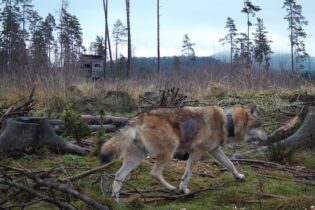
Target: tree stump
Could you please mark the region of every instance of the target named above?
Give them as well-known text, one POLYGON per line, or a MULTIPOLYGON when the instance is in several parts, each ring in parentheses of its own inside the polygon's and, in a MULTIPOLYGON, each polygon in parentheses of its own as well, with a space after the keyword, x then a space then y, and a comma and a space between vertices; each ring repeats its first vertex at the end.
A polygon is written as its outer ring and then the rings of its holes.
MULTIPOLYGON (((310 106, 307 110, 305 119, 304 120, 302 124, 297 130, 296 132, 282 140, 272 144, 271 145, 275 147, 279 146, 284 146, 284 147, 287 151, 294 150, 300 150, 315 145, 315 106, 310 106)), ((268 146, 264 146, 257 149, 250 150, 244 153, 244 155, 246 155, 254 153, 258 151, 268 151, 270 145, 268 146)))
POLYGON ((303 123, 296 132, 292 135, 281 141, 281 143, 285 145, 286 147, 294 149, 302 149, 306 148, 315 144, 315 106, 311 106, 310 108, 309 106, 308 112, 303 123))
POLYGON ((3 131, 0 136, 0 152, 6 154, 20 154, 24 152, 30 152, 35 151, 44 147, 48 147, 51 151, 59 153, 72 153, 80 155, 86 155, 88 152, 83 148, 70 142, 63 139, 55 133, 52 127, 51 127, 47 118, 35 117, 23 117, 19 118, 13 118, 6 121, 3 128, 3 131))

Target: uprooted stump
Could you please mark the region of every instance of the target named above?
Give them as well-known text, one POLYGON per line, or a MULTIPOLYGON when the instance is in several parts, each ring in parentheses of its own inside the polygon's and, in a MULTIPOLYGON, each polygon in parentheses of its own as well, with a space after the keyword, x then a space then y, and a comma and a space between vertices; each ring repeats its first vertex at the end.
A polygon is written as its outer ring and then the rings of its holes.
POLYGON ((290 148, 303 149, 315 144, 315 106, 312 106, 308 108, 308 110, 307 114, 303 123, 296 132, 292 135, 281 141, 281 143, 285 144, 286 146, 290 148))
POLYGON ((3 130, 2 134, 0 136, 0 149, 1 153, 8 154, 19 154, 25 152, 31 152, 46 147, 54 152, 61 153, 72 153, 80 155, 86 155, 88 152, 83 148, 70 142, 63 139, 55 133, 52 127, 51 127, 47 118, 33 117, 22 117, 20 118, 13 118, 6 121, 3 130))
MULTIPOLYGON (((275 147, 279 146, 284 146, 288 151, 293 150, 299 150, 304 149, 313 145, 315 145, 315 106, 310 106, 307 110, 305 118, 301 126, 291 135, 280 141, 270 144, 275 147)), ((244 153, 246 155, 257 152, 258 151, 268 151, 270 147, 270 145, 266 146, 264 146, 257 149, 254 149, 244 153)))

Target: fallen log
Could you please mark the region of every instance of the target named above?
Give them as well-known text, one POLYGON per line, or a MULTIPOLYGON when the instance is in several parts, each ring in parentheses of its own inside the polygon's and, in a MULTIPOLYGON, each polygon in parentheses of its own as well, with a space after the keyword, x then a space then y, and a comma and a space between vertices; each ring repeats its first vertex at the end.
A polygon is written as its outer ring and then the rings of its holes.
MULTIPOLYGON (((81 119, 85 122, 89 124, 95 125, 99 125, 101 124, 105 125, 109 124, 114 125, 119 128, 124 126, 128 123, 129 119, 124 117, 116 117, 107 115, 103 117, 102 117, 99 115, 81 115, 81 119)), ((52 126, 59 126, 65 123, 61 120, 57 119, 50 119, 49 122, 52 126)))
POLYGON ((88 152, 83 148, 70 142, 63 139, 55 133, 53 129, 46 118, 36 117, 23 117, 19 118, 13 118, 6 121, 4 126, 3 131, 0 137, 0 150, 5 154, 20 154, 24 152, 29 152, 40 149, 47 146, 50 150, 59 153, 72 153, 80 155, 86 155, 88 152))
POLYGON ((127 124, 129 119, 124 117, 117 117, 106 115, 102 117, 99 115, 94 116, 92 115, 81 115, 81 119, 85 122, 91 124, 112 124, 118 127, 122 127, 126 125, 127 124))
MULTIPOLYGON (((109 133, 117 131, 117 127, 114 125, 110 124, 106 124, 104 125, 88 125, 89 128, 91 132, 94 132, 100 129, 100 128, 105 129, 103 130, 107 133, 109 133)), ((54 131, 59 131, 61 128, 62 127, 58 125, 54 125, 56 126, 53 126, 54 131)))

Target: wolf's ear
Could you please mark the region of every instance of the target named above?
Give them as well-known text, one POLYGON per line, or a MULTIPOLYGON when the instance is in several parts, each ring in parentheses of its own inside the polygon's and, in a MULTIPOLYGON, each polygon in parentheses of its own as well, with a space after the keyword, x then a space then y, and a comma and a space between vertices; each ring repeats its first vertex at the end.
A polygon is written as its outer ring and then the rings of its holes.
POLYGON ((254 104, 249 105, 245 106, 245 109, 248 114, 253 115, 257 114, 257 106, 254 104))

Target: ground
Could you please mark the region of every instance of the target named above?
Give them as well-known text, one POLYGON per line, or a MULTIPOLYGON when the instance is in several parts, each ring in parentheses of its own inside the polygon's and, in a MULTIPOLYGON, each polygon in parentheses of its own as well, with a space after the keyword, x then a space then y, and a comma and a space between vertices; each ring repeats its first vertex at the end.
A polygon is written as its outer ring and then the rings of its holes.
MULTIPOLYGON (((232 175, 206 155, 195 169, 189 185, 192 193, 197 193, 184 198, 178 191, 173 194, 165 191, 149 174, 153 160, 149 159, 144 160, 141 165, 132 175, 122 190, 121 203, 117 204, 106 194, 113 180, 102 178, 102 174, 113 175, 121 165, 121 161, 117 160, 111 165, 93 174, 68 183, 72 188, 113 209, 121 210, 126 209, 159 209, 163 210, 174 209, 183 210, 200 209, 310 209, 315 204, 315 148, 311 147, 306 150, 296 152, 282 162, 283 167, 276 165, 269 166, 259 163, 234 162, 239 170, 246 175, 246 182, 235 181, 232 175), (308 172, 313 176, 303 177, 304 172, 308 172), (200 192, 203 188, 204 192, 200 192)), ((217 104, 226 107, 241 102, 253 101, 260 106, 259 111, 266 129, 271 131, 290 118, 279 111, 284 107, 288 107, 286 111, 296 112, 296 107, 291 107, 286 98, 287 91, 282 91, 280 95, 276 90, 272 89, 259 92, 251 91, 246 91, 237 94, 242 97, 233 97, 233 92, 220 91, 220 87, 216 87, 203 97, 208 103, 217 104)), ((41 151, 37 154, 26 154, 17 159, 7 158, 0 161, 0 165, 16 167, 22 167, 32 170, 42 170, 56 167, 64 169, 53 179, 61 179, 101 165, 96 153, 84 157, 66 154, 62 155, 53 154, 48 151, 41 151)), ((185 161, 173 161, 169 163, 164 171, 165 179, 174 185, 178 186, 185 167, 185 161)), ((250 148, 258 146, 254 144, 244 142, 239 145, 228 146, 224 151, 230 155, 236 152, 242 153, 250 148)), ((40 202, 25 209, 58 209, 53 206, 44 202, 40 202)), ((69 195, 68 202, 80 209, 92 209, 69 195)), ((269 161, 265 154, 259 153, 245 158, 263 161, 269 161)), ((87 137, 87 141, 96 142, 100 134, 93 133, 87 137)), ((0 185, 0 201, 5 198, 0 185)), ((112 134, 104 134, 103 140, 109 139, 112 134)), ((115 112, 116 115, 127 115, 115 112)), ((127 113, 128 117, 134 113, 127 113)))

